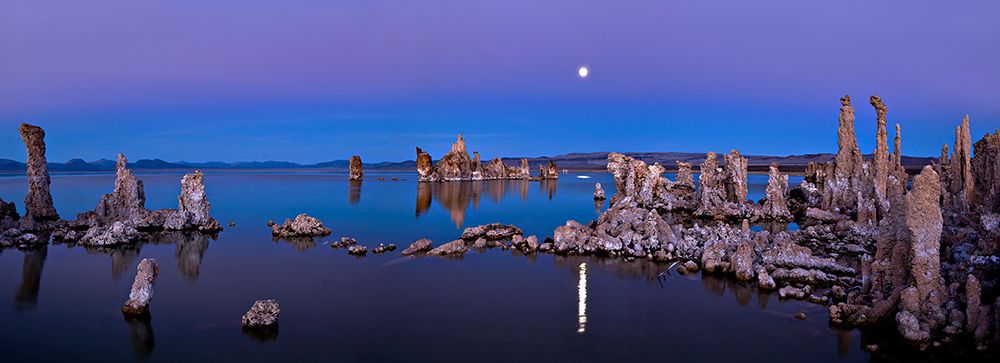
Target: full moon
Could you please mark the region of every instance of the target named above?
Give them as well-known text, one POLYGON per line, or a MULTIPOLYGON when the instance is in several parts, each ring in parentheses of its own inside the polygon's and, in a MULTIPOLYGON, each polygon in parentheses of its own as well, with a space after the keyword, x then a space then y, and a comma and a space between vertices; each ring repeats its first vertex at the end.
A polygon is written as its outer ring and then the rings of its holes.
POLYGON ((588 68, 584 66, 578 69, 578 73, 581 78, 585 78, 588 76, 589 72, 588 68))

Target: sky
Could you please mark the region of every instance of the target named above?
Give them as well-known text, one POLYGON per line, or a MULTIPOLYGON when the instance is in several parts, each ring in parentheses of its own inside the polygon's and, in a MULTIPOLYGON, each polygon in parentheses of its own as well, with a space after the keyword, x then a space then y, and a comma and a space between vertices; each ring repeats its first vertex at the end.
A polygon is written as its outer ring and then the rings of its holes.
POLYGON ((867 97, 878 93, 889 107, 888 122, 902 124, 904 154, 937 156, 943 143, 953 144, 955 127, 966 113, 970 116, 974 141, 1000 125, 1000 0, 934 1, 721 0, 675 1, 512 0, 498 1, 157 0, 23 1, 0 2, 0 158, 24 160, 24 149, 15 128, 24 121, 46 128, 49 160, 109 158, 122 151, 131 159, 159 158, 171 161, 225 161, 282 160, 307 163, 344 159, 357 153, 367 162, 413 160, 415 145, 441 157, 458 133, 464 133, 470 151, 479 151, 484 158, 551 155, 595 151, 723 151, 775 155, 835 152, 839 96, 851 94, 856 109, 859 144, 866 153, 875 148, 875 116, 867 97), (587 79, 576 74, 581 65, 591 70, 587 79))

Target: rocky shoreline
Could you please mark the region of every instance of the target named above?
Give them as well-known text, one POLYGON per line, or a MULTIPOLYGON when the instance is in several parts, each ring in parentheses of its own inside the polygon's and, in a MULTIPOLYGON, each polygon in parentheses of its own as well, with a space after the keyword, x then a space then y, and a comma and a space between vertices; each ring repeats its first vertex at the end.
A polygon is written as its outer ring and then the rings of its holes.
POLYGON ((474 158, 470 158, 466 150, 465 142, 460 134, 448 153, 439 159, 437 163, 433 162, 431 156, 420 148, 416 148, 416 166, 419 182, 440 182, 486 180, 542 180, 558 178, 558 170, 553 162, 549 161, 548 165, 540 165, 539 177, 531 178, 528 159, 521 159, 519 166, 507 166, 501 158, 495 158, 483 166, 478 152, 473 152, 474 158))

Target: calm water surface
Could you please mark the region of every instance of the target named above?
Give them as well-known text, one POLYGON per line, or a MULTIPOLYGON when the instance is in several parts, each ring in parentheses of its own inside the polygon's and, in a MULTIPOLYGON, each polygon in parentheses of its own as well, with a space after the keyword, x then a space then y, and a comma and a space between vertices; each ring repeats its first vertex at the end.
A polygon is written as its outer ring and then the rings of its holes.
MULTIPOLYGON (((564 174, 558 182, 545 183, 520 181, 418 184, 413 173, 368 172, 364 183, 349 183, 344 173, 316 171, 244 172, 208 171, 205 182, 215 217, 225 224, 236 222, 213 240, 196 235, 174 234, 135 247, 97 250, 56 244, 36 251, 3 250, 0 254, 0 343, 5 361, 45 360, 102 361, 236 361, 570 361, 755 361, 867 361, 858 332, 828 328, 825 308, 796 301, 779 301, 776 294, 761 294, 753 287, 710 276, 668 276, 660 282, 656 277, 667 265, 547 255, 527 256, 504 250, 471 251, 463 259, 403 258, 397 253, 356 258, 324 244, 342 236, 353 236, 370 248, 382 241, 403 246, 425 236, 440 244, 457 238, 464 227, 499 221, 514 224, 543 238, 568 219, 587 222, 600 213, 592 200, 593 182, 601 182, 610 196, 615 186, 608 173, 564 174), (119 309, 128 295, 139 259, 153 257, 161 263, 149 323, 124 320, 119 309), (330 238, 296 242, 272 241, 266 221, 293 217, 304 212, 323 220, 335 232, 330 238), (266 336, 243 333, 239 319, 255 299, 278 298, 282 308, 278 334, 266 336), (791 317, 802 310, 809 315, 804 322, 791 317)), ((60 214, 66 218, 95 207, 101 195, 113 189, 112 174, 68 174, 52 176, 53 197, 60 214)), ((181 173, 139 173, 146 186, 147 208, 175 208, 181 173)), ((15 201, 23 214, 24 176, 0 176, 0 197, 15 201)), ((766 175, 751 175, 751 197, 762 197, 766 175)))

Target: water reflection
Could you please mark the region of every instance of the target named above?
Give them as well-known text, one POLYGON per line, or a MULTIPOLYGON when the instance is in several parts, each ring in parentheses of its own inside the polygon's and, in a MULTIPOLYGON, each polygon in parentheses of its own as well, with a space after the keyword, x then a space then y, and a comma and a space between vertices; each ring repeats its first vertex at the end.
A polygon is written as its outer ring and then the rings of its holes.
POLYGON ((134 265, 143 247, 148 244, 154 245, 163 244, 175 244, 176 248, 175 254, 178 270, 181 276, 192 281, 196 280, 200 272, 200 267, 205 254, 208 248, 211 236, 196 232, 164 232, 151 235, 148 239, 131 245, 122 246, 96 247, 84 246, 85 251, 92 254, 101 254, 108 255, 111 259, 111 275, 116 280, 122 277, 129 268, 134 265))
POLYGON ((47 256, 48 245, 40 247, 23 251, 24 255, 22 269, 22 278, 16 294, 14 298, 14 306, 16 310, 29 310, 36 307, 40 286, 41 276, 44 263, 47 256))
POLYGON ((552 200, 554 196, 558 182, 558 179, 551 180, 543 180, 539 181, 540 189, 543 193, 547 192, 548 200, 552 200))
POLYGON ((277 324, 271 326, 254 328, 244 327, 242 329, 243 334, 260 344, 276 341, 278 337, 279 329, 277 324))
MULTIPOLYGON (((473 209, 477 209, 484 192, 489 200, 498 203, 511 194, 516 193, 520 195, 521 200, 527 200, 528 196, 529 180, 490 180, 488 181, 452 182, 436 183, 417 183, 416 211, 415 216, 419 219, 431 206, 433 200, 449 211, 450 217, 458 229, 462 226, 466 214, 471 204, 473 209)), ((548 191, 550 200, 555 191, 556 181, 546 182, 542 187, 543 192, 548 191)))
POLYGON ((155 341, 152 327, 151 326, 151 317, 147 315, 137 317, 127 316, 124 319, 127 324, 134 356, 137 359, 145 359, 151 354, 155 346, 155 341))
POLYGON ((578 333, 584 333, 586 329, 587 317, 586 313, 587 305, 587 267, 586 263, 581 263, 579 266, 578 291, 578 333))
POLYGON ((361 193, 362 181, 358 180, 351 180, 349 185, 349 189, 348 200, 351 205, 356 204, 360 201, 361 193))
POLYGON ((289 244, 297 252, 303 252, 316 246, 317 245, 315 239, 312 237, 292 237, 279 238, 273 237, 271 241, 276 243, 279 241, 289 244))

